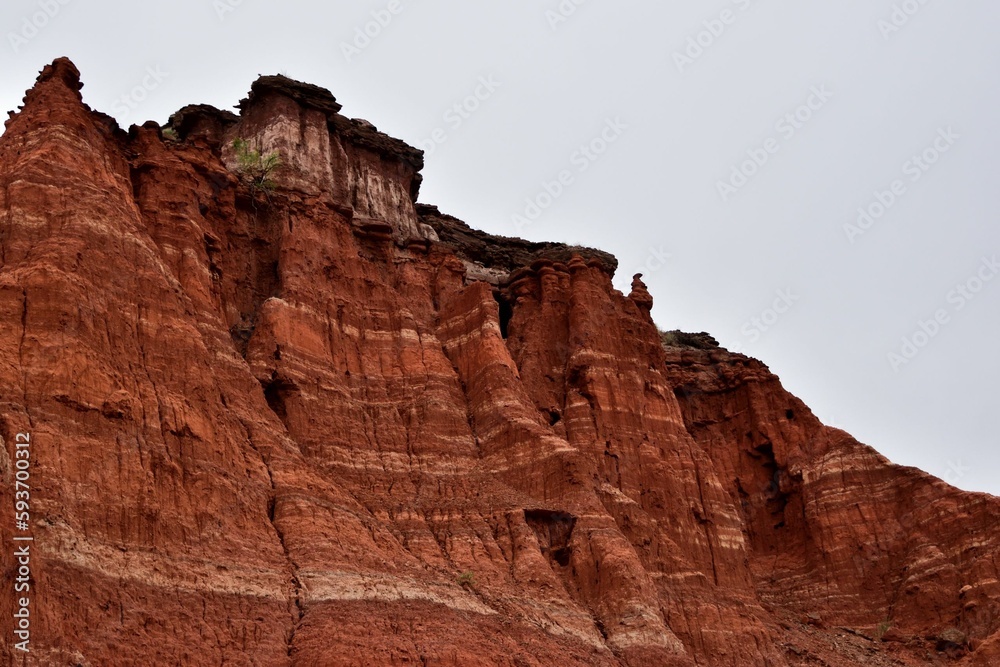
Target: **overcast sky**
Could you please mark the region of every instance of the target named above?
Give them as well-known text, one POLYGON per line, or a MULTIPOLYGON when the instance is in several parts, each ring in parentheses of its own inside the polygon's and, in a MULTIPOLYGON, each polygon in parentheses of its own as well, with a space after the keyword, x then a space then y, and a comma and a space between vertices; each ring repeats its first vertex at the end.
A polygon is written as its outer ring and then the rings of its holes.
POLYGON ((625 290, 640 269, 656 301, 654 316, 661 328, 711 332, 724 345, 761 359, 827 423, 843 428, 899 463, 918 466, 963 488, 1000 494, 997 377, 1000 370, 1000 240, 999 133, 1000 4, 989 0, 842 0, 831 2, 572 0, 306 2, 302 0, 184 0, 137 2, 101 0, 7 0, 0 7, 0 108, 14 109, 42 66, 57 56, 69 55, 83 72, 85 101, 127 125, 166 118, 185 103, 207 103, 228 109, 243 97, 258 74, 282 73, 330 88, 349 114, 428 151, 422 199, 491 233, 586 244, 611 251, 622 261, 615 285, 625 290))

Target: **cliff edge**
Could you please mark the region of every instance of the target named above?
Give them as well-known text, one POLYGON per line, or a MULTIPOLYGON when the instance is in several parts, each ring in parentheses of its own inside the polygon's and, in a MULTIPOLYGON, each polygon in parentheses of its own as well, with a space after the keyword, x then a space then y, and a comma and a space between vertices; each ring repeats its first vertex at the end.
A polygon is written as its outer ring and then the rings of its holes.
POLYGON ((126 130, 83 103, 77 67, 61 58, 44 69, 0 140, 0 504, 14 507, 21 434, 30 434, 30 524, 0 521, 4 661, 14 665, 583 666, 1000 665, 1000 498, 958 491, 920 471, 896 466, 842 431, 824 426, 759 361, 721 349, 708 335, 661 335, 650 318, 652 297, 638 277, 629 296, 613 289, 614 257, 596 250, 491 236, 418 201, 423 155, 364 121, 347 118, 329 91, 279 76, 259 78, 236 114, 203 105, 184 107, 163 128, 152 122, 126 130), (31 535, 31 653, 20 652, 8 629, 19 604, 11 592, 21 566, 10 544, 31 535), (248 187, 234 139, 282 159, 267 188, 248 187))

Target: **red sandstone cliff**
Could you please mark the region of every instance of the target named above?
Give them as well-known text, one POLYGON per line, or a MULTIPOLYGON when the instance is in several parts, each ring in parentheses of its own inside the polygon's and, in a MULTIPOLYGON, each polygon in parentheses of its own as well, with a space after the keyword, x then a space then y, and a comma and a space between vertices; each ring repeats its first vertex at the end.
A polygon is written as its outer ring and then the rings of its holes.
POLYGON ((760 362, 721 349, 707 335, 660 335, 649 316, 652 298, 638 279, 629 297, 612 289, 613 258, 598 251, 487 236, 430 207, 416 204, 423 155, 362 121, 347 119, 329 92, 277 76, 259 79, 237 114, 190 106, 172 117, 170 139, 154 123, 125 131, 81 102, 79 72, 64 58, 45 68, 0 140, 0 436, 3 662, 14 665, 189 665, 666 666, 1000 664, 1000 499, 958 491, 919 471, 898 467, 841 431, 823 426, 760 362), (17 432, 32 435, 32 635, 29 655, 16 650, 10 633, 17 565, 11 546, 17 432), (281 155, 274 193, 254 195, 236 176, 235 137, 281 155))

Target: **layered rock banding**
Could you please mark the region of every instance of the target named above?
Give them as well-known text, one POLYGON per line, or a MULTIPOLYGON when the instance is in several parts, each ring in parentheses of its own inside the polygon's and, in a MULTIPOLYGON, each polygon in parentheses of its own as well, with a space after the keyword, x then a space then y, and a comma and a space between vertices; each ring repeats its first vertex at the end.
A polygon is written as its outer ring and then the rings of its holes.
MULTIPOLYGON (((721 349, 710 336, 659 332, 649 317, 653 299, 638 276, 628 297, 612 288, 615 259, 601 251, 488 236, 418 201, 422 154, 363 121, 348 119, 330 92, 281 77, 262 77, 235 114, 200 105, 178 111, 165 129, 151 123, 127 130, 83 104, 77 68, 63 58, 44 69, 0 139, 0 463, 3 507, 12 507, 15 434, 30 431, 33 439, 33 631, 30 655, 16 651, 5 624, 2 660, 16 665, 677 665, 1000 665, 1000 499, 958 491, 919 471, 893 465, 842 431, 824 426, 759 361, 721 349), (232 143, 237 138, 281 157, 274 192, 262 195, 242 186, 232 143)), ((12 618, 15 560, 5 547, 0 618, 12 618)), ((13 527, 4 519, 0 539, 10 546, 13 527)))

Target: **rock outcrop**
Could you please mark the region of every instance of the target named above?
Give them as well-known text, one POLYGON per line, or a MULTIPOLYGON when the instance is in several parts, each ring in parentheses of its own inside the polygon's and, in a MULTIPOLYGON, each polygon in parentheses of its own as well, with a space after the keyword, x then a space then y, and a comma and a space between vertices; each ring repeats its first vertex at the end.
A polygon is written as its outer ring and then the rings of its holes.
POLYGON ((722 350, 708 334, 660 334, 649 315, 653 299, 638 275, 628 297, 612 288, 615 259, 600 251, 489 236, 418 201, 422 153, 345 115, 329 91, 281 77, 261 77, 235 114, 202 105, 185 107, 163 128, 151 123, 126 129, 83 104, 77 68, 62 58, 44 69, 0 141, 0 502, 13 507, 16 434, 31 433, 32 652, 17 651, 8 630, 14 610, 13 524, 1 520, 3 659, 9 665, 208 665, 663 666, 1000 664, 1000 499, 956 490, 919 471, 896 466, 841 431, 824 426, 758 361, 722 350), (273 191, 246 188, 233 139, 281 157, 273 191))

